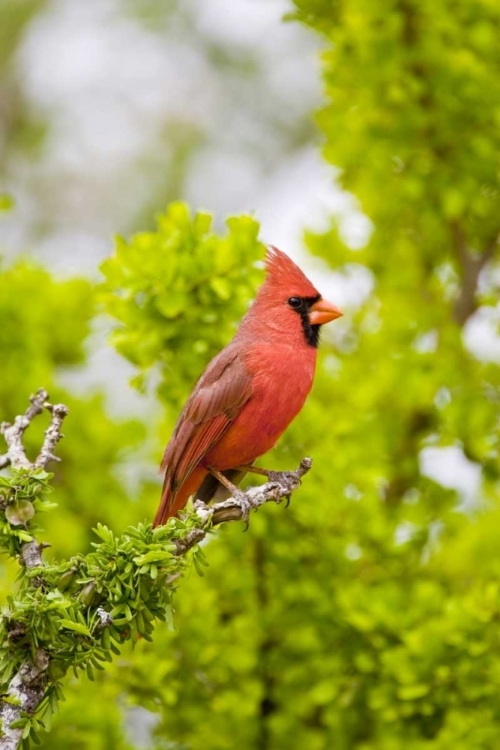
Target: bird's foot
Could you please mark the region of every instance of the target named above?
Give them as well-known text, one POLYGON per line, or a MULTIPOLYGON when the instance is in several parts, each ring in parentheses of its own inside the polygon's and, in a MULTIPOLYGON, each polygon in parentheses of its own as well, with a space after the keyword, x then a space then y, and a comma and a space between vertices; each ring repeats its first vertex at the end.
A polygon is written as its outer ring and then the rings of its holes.
POLYGON ((250 464, 236 467, 237 470, 254 473, 266 477, 270 483, 276 483, 284 492, 280 497, 286 497, 286 509, 290 503, 291 494, 301 483, 301 478, 306 472, 310 470, 312 464, 311 459, 305 457, 296 471, 280 471, 270 470, 254 466, 250 464))
POLYGON ((267 474, 269 481, 278 483, 282 487, 287 489, 290 488, 290 491, 296 488, 298 483, 300 484, 300 479, 298 476, 296 471, 274 471, 270 470, 267 474))
POLYGON ((239 506, 242 514, 242 518, 245 522, 245 527, 244 531, 247 531, 249 527, 249 516, 250 510, 252 510, 254 506, 251 501, 246 492, 238 489, 233 492, 233 498, 239 506))
POLYGON ((269 481, 278 483, 283 489, 288 490, 285 496, 286 500, 285 509, 287 509, 290 504, 292 491, 294 491, 301 482, 300 476, 298 475, 297 471, 271 471, 268 472, 268 477, 269 481))
POLYGON ((293 471, 269 471, 266 476, 267 476, 270 482, 276 482, 283 487, 288 487, 297 483, 297 472, 293 471))

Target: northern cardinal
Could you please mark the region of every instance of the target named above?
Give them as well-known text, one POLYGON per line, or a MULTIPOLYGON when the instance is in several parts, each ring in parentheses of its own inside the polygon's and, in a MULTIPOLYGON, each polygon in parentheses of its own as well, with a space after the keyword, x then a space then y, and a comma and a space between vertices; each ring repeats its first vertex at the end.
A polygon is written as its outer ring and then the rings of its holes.
POLYGON ((206 502, 227 489, 229 495, 245 472, 270 473, 252 466, 256 459, 271 449, 301 409, 312 386, 321 325, 340 317, 342 313, 337 307, 325 300, 294 262, 283 252, 271 246, 266 257, 266 278, 232 341, 211 361, 197 382, 181 413, 165 451, 161 467, 165 472, 161 501, 153 526, 163 524, 182 509, 192 494, 206 502))

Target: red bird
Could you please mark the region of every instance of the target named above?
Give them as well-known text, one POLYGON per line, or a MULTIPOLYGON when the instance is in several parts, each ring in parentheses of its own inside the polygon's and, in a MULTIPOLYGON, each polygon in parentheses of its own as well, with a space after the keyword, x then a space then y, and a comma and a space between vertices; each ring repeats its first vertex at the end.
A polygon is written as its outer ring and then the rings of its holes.
POLYGON ((206 502, 225 487, 231 492, 246 471, 266 472, 251 465, 256 459, 271 449, 303 406, 312 386, 317 355, 320 326, 341 316, 341 311, 323 298, 295 263, 276 247, 270 247, 266 259, 266 279, 233 339, 209 364, 197 382, 181 413, 163 457, 161 468, 165 473, 161 502, 154 521, 155 526, 163 524, 183 507, 192 494, 206 502))

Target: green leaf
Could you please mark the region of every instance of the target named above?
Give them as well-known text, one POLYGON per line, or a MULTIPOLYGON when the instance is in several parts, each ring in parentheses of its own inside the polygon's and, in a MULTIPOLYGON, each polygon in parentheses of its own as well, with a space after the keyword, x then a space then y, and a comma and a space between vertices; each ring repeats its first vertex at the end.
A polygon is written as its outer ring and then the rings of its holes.
POLYGON ((81 634, 86 636, 91 637, 91 634, 87 626, 81 623, 66 619, 61 619, 59 622, 61 627, 81 634))

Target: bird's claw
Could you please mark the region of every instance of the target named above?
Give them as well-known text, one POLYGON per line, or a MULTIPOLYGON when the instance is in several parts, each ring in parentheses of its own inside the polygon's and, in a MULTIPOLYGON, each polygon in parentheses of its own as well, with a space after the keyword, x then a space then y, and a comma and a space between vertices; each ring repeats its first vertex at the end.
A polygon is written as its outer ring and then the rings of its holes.
MULTIPOLYGON (((300 483, 300 479, 298 480, 297 473, 293 471, 269 471, 268 475, 269 481, 278 483, 282 487, 292 490, 297 486, 297 479, 300 483)), ((287 499, 287 508, 289 503, 289 496, 287 499)))
POLYGON ((245 522, 245 527, 244 531, 247 531, 249 527, 249 514, 251 509, 252 511, 253 506, 246 493, 240 490, 236 493, 234 493, 234 498, 240 507, 242 515, 242 518, 245 522))
POLYGON ((301 483, 297 473, 293 471, 269 471, 268 477, 271 482, 275 482, 282 488, 288 491, 286 495, 285 494, 286 499, 285 510, 289 507, 291 499, 291 492, 297 487, 297 483, 301 483))

